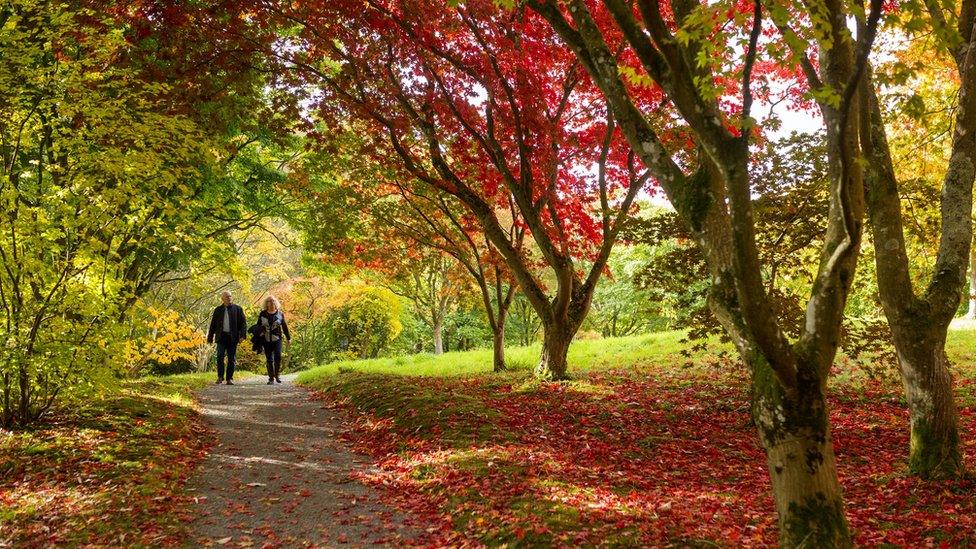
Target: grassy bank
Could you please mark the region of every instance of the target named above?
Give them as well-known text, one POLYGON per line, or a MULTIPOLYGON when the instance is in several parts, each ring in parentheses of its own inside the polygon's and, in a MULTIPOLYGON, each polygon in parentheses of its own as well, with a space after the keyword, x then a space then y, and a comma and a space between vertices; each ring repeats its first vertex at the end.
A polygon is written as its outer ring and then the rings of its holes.
MULTIPOLYGON (((624 364, 639 367, 656 367, 665 362, 683 362, 679 354, 683 333, 675 331, 620 338, 577 341, 570 347, 568 359, 571 372, 580 372, 617 367, 624 364)), ((466 376, 490 373, 492 368, 492 352, 489 348, 462 352, 451 352, 438 356, 423 354, 366 360, 337 362, 307 370, 299 375, 299 382, 314 385, 317 379, 329 377, 340 371, 351 371, 384 374, 432 376, 466 376)), ((506 362, 510 371, 530 371, 538 360, 540 353, 540 343, 523 347, 510 347, 506 349, 506 362)), ((713 358, 710 353, 699 354, 696 358, 703 359, 713 358)), ((716 344, 715 350, 726 348, 716 344)))
POLYGON ((205 453, 208 436, 198 419, 191 396, 194 390, 213 382, 213 373, 150 377, 124 383, 120 388, 81 402, 70 402, 33 429, 0 433, 0 545, 29 546, 72 545, 144 546, 168 545, 182 542, 188 502, 181 492, 185 479, 205 453))
MULTIPOLYGON (((570 544, 767 546, 776 543, 776 527, 764 457, 750 421, 747 376, 735 366, 698 354, 690 367, 680 350, 678 333, 574 343, 569 355, 572 382, 540 385, 530 378, 538 347, 508 349, 511 372, 491 374, 489 351, 340 363, 303 372, 298 381, 320 391, 324 399, 351 412, 356 423, 344 436, 360 450, 374 456, 379 472, 366 480, 387 491, 390 501, 426 521, 436 544, 570 544)), ((908 418, 896 376, 873 381, 842 363, 831 387, 831 418, 850 521, 859 545, 976 544, 976 485, 971 481, 924 483, 906 474, 908 418)), ((976 465, 976 331, 952 331, 948 353, 955 364, 965 456, 971 467, 976 465)))
MULTIPOLYGON (((732 353, 731 345, 713 342, 705 352, 693 352, 690 359, 680 352, 689 346, 682 342, 683 332, 671 331, 627 337, 577 341, 570 347, 568 358, 570 375, 604 369, 627 367, 645 369, 701 368, 715 366, 720 352, 732 353)), ((491 372, 492 354, 490 348, 448 353, 438 356, 426 353, 406 356, 336 362, 306 370, 299 375, 299 382, 312 385, 341 371, 418 376, 470 376, 491 372)), ((947 346, 950 361, 961 369, 976 367, 976 324, 964 324, 965 328, 950 330, 947 346)), ((506 362, 509 370, 517 372, 531 370, 540 356, 540 343, 523 347, 510 347, 506 349, 506 362)), ((841 371, 846 369, 845 360, 842 356, 839 361, 841 371)), ((891 369, 890 373, 893 377, 897 373, 891 369)))

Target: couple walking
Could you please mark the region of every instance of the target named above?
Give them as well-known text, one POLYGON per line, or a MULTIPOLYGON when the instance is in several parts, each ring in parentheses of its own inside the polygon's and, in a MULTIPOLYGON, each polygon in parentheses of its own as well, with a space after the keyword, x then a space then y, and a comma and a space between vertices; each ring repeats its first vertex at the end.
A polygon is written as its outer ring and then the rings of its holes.
POLYGON ((246 330, 246 319, 242 308, 233 302, 232 294, 228 291, 222 291, 221 296, 222 304, 216 307, 213 312, 207 338, 208 343, 217 342, 217 384, 224 383, 233 385, 233 376, 236 363, 236 354, 238 343, 246 337, 246 331, 251 331, 255 351, 265 353, 268 378, 268 384, 281 383, 280 377, 283 337, 290 345, 290 333, 278 300, 270 295, 265 298, 263 309, 259 314, 256 325, 246 330), (226 371, 224 361, 226 356, 226 371))

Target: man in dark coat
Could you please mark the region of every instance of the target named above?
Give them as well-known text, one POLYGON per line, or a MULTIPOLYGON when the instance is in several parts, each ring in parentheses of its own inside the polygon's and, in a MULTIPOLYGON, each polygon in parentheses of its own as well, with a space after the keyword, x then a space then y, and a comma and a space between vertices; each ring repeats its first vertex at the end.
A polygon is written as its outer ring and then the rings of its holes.
POLYGON ((242 308, 232 302, 232 294, 226 290, 221 293, 222 304, 214 309, 209 328, 207 338, 208 343, 213 343, 216 339, 217 347, 217 371, 218 377, 217 384, 223 383, 225 379, 227 385, 233 385, 232 379, 236 363, 236 356, 237 346, 240 340, 246 338, 246 319, 242 308), (224 363, 225 355, 227 359, 226 379, 224 363))

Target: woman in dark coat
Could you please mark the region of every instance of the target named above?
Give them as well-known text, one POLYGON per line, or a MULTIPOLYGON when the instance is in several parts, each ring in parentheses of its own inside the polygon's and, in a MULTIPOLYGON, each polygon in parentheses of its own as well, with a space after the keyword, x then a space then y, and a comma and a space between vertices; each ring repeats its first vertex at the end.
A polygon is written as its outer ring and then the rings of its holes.
POLYGON ((258 324, 261 329, 259 336, 263 344, 265 353, 268 377, 268 384, 281 383, 280 376, 283 340, 290 344, 290 333, 278 300, 273 296, 269 296, 264 299, 264 309, 259 313, 258 324))

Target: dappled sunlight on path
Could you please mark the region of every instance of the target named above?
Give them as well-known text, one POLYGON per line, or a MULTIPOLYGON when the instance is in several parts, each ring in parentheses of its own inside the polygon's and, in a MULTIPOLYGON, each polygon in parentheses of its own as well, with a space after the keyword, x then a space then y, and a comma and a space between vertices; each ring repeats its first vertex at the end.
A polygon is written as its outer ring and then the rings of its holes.
POLYGON ((342 428, 339 414, 309 399, 306 391, 294 385, 292 377, 286 376, 282 385, 267 386, 262 376, 244 380, 234 386, 214 385, 200 392, 201 413, 215 432, 215 447, 190 481, 189 487, 196 502, 191 530, 195 542, 204 545, 246 546, 329 546, 345 543, 356 545, 400 545, 417 533, 400 514, 378 502, 376 493, 353 477, 371 473, 367 460, 351 451, 335 436, 342 428))

